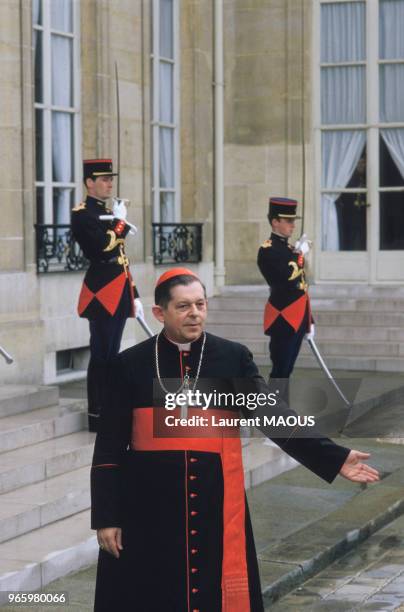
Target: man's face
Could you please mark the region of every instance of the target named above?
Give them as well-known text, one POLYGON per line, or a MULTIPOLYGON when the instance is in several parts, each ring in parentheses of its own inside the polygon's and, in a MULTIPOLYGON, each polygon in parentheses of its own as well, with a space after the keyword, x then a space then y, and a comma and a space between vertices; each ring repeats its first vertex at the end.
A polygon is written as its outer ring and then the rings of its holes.
POLYGON ((273 219, 271 224, 274 231, 284 237, 288 238, 292 235, 295 228, 295 219, 279 218, 281 219, 273 219))
POLYGON ((153 312, 156 318, 164 324, 165 331, 168 338, 175 342, 182 343, 194 342, 202 333, 207 315, 207 301, 204 294, 204 290, 200 282, 196 281, 188 285, 177 285, 171 289, 171 299, 168 303, 166 308, 159 306, 153 306, 153 312))
POLYGON ((113 186, 113 176, 102 176, 95 178, 95 180, 89 178, 86 182, 88 194, 92 197, 101 200, 105 200, 111 197, 111 194, 113 186))

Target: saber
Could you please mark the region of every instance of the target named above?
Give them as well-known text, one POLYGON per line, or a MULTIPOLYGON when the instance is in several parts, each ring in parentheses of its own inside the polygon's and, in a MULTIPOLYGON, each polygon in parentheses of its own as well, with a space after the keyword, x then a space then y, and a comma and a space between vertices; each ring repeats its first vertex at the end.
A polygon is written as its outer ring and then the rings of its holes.
POLYGON ((137 316, 136 315, 136 320, 137 320, 144 331, 150 338, 154 336, 155 335, 152 331, 143 317, 137 316))
POLYGON ((353 404, 347 399, 342 391, 336 382, 327 366, 322 357, 314 340, 315 339, 308 339, 308 343, 317 361, 329 380, 331 382, 341 398, 347 406, 351 409, 353 404))
POLYGON ((10 354, 4 349, 0 346, 0 353, 4 358, 7 364, 9 364, 13 363, 14 360, 10 354))

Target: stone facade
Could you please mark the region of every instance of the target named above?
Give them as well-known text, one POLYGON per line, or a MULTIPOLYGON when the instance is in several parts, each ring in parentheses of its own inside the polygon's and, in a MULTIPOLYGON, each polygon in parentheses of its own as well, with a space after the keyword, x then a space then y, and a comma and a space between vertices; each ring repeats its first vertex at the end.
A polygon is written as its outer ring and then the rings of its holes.
MULTIPOLYGON (((302 119, 305 125, 306 175, 310 173, 310 46, 311 0, 304 1, 305 33, 302 40, 301 3, 293 0, 224 0, 225 116, 225 261, 228 284, 261 282, 255 262, 257 248, 268 233, 266 218, 268 194, 302 197, 302 119)), ((0 378, 5 382, 51 382, 56 379, 56 352, 72 349, 85 349, 88 344, 88 326, 75 315, 76 302, 82 277, 79 273, 36 274, 35 253, 34 127, 31 0, 6 0, 0 3, 2 114, 0 121, 3 179, 0 189, 2 220, 0 227, 0 341, 15 357, 15 364, 7 366, 0 360, 0 378)), ((151 0, 81 0, 80 5, 81 48, 80 52, 82 157, 117 155, 115 83, 115 60, 118 64, 121 107, 121 194, 131 200, 128 218, 141 229, 134 240, 128 239, 128 254, 134 264, 133 272, 146 306, 151 304, 153 281, 163 270, 152 263, 151 134, 150 122, 151 82, 150 65, 151 43, 151 0)), ((213 294, 214 244, 214 212, 213 3, 206 0, 180 0, 180 118, 182 221, 198 221, 204 224, 203 262, 198 268, 207 284, 209 294, 213 294)), ((134 326, 128 324, 123 346, 133 342, 134 326)), ((310 188, 306 185, 306 201, 310 200, 310 188)))

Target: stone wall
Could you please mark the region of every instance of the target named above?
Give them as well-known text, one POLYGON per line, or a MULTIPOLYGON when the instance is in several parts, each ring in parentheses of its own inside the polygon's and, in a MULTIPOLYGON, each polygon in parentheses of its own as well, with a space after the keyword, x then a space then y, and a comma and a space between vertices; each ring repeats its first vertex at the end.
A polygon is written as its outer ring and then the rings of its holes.
MULTIPOLYGON (((263 282, 256 266, 256 255, 259 244, 268 236, 270 229, 266 219, 269 195, 294 197, 301 201, 303 188, 302 155, 303 143, 302 122, 304 117, 305 129, 306 164, 310 161, 311 113, 310 96, 311 26, 312 0, 270 0, 225 0, 225 156, 226 284, 263 282), (302 6, 304 6, 304 40, 302 28, 302 6)), ((309 199, 310 187, 306 184, 306 203, 309 199)), ((309 164, 306 169, 306 180, 310 175, 309 164)))

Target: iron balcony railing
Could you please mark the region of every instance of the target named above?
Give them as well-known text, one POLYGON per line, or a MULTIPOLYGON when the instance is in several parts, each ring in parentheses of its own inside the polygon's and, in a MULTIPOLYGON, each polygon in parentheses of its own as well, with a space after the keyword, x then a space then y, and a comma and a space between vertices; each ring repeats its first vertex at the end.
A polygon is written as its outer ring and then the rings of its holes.
POLYGON ((80 247, 73 237, 70 225, 46 224, 35 224, 36 236, 36 260, 38 273, 59 272, 65 272, 85 270, 89 264, 88 260, 84 256, 80 247))
POLYGON ((154 264, 159 265, 175 263, 199 263, 202 259, 202 223, 153 223, 153 250, 154 264))

